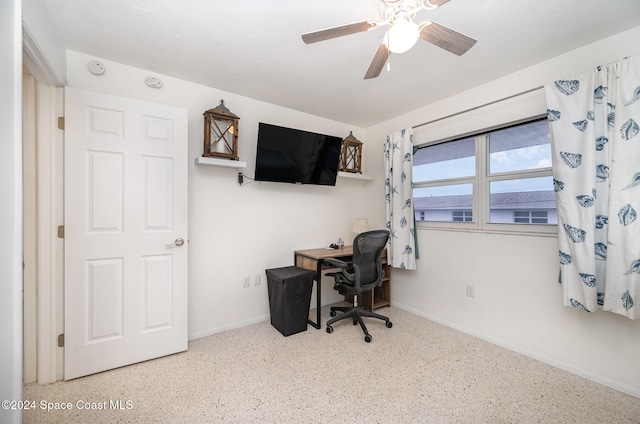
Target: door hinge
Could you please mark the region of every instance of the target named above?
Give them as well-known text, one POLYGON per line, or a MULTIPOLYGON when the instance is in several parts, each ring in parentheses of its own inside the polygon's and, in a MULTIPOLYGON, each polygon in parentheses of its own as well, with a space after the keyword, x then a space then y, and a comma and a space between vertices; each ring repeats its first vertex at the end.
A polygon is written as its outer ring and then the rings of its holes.
POLYGON ((58 238, 64 238, 64 225, 61 225, 57 227, 58 234, 58 238))
POLYGON ((65 118, 63 117, 58 117, 57 119, 57 123, 58 129, 63 130, 64 130, 65 124, 65 118))
POLYGON ((58 347, 64 347, 64 333, 58 336, 57 341, 58 347))

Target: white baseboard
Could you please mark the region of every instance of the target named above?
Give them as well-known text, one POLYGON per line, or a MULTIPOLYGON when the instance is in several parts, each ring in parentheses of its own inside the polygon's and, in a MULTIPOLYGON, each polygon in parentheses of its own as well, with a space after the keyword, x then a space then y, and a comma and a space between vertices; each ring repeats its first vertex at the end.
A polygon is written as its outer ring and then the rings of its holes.
MULTIPOLYGON (((240 321, 228 325, 212 328, 212 329, 195 333, 189 335, 188 340, 190 341, 204 337, 243 327, 261 322, 270 320, 270 315, 266 314, 251 318, 251 319, 240 321)), ((333 304, 344 300, 344 296, 334 296, 329 298, 323 296, 322 302, 322 306, 333 304)), ((315 317, 315 307, 311 311, 309 316, 315 317)), ((315 306, 315 302, 312 298, 312 305, 315 306)))
POLYGON ((449 327, 499 346, 534 359, 560 369, 587 379, 640 399, 640 389, 618 382, 577 367, 569 363, 557 360, 535 351, 518 346, 506 341, 487 335, 457 324, 442 320, 438 318, 414 309, 405 305, 392 302, 392 306, 406 311, 442 325, 449 327))
POLYGON ((250 325, 265 321, 270 319, 270 314, 258 316, 250 319, 236 322, 228 325, 212 328, 212 329, 195 333, 189 335, 188 338, 189 341, 205 337, 231 330, 244 327, 250 325))

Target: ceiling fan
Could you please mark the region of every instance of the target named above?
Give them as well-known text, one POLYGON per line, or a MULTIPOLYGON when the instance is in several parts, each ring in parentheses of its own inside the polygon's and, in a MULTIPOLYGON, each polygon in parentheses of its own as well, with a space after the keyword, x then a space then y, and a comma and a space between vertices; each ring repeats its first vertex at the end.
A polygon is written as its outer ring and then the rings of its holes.
POLYGON ((417 23, 412 20, 420 10, 432 10, 448 2, 450 0, 380 0, 379 10, 382 21, 372 20, 354 23, 303 34, 301 39, 308 44, 375 29, 379 26, 388 24, 389 28, 378 48, 364 78, 369 79, 378 77, 391 53, 401 53, 410 49, 419 38, 457 55, 461 55, 468 51, 476 42, 476 40, 437 23, 427 20, 417 23))

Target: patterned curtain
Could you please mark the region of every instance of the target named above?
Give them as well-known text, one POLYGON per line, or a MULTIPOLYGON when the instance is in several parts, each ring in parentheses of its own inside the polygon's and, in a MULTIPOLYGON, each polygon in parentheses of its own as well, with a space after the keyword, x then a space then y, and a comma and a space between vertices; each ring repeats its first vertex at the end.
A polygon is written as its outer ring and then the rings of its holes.
POLYGON ((387 136, 385 144, 386 196, 386 204, 387 228, 390 232, 389 248, 387 250, 387 258, 391 267, 416 270, 416 245, 412 179, 413 137, 411 129, 403 129, 387 136))
POLYGON ((556 193, 559 233, 559 257, 564 304, 592 313, 599 308, 635 319, 640 318, 640 221, 636 219, 640 210, 640 65, 640 56, 627 58, 545 86, 545 90, 552 141, 554 186, 556 193))

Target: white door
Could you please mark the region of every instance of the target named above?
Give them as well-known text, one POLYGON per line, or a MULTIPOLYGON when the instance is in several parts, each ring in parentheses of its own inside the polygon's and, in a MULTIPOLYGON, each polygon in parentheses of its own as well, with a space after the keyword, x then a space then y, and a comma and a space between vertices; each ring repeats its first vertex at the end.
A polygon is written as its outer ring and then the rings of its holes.
POLYGON ((179 108, 75 89, 66 88, 65 96, 65 380, 187 350, 187 162, 187 111, 179 108))

